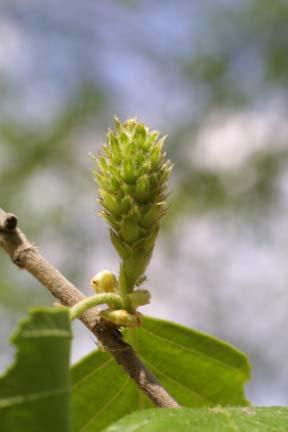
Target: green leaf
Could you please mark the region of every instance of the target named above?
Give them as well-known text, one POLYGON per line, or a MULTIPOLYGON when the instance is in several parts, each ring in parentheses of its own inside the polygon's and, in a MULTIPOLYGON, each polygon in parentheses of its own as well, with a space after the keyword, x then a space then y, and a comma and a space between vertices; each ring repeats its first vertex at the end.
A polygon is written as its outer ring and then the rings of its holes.
POLYGON ((153 409, 136 412, 124 418, 107 428, 104 432, 173 432, 177 431, 186 432, 267 432, 287 432, 288 428, 288 409, 284 407, 260 408, 223 408, 218 407, 211 409, 190 409, 186 408, 178 409, 153 409))
MULTIPOLYGON (((133 344, 143 361, 176 400, 182 405, 190 407, 225 405, 247 405, 247 401, 244 396, 243 385, 249 378, 250 370, 246 357, 241 353, 224 342, 198 332, 173 323, 152 318, 144 317, 143 326, 135 331, 136 339, 133 344)), ((72 368, 72 380, 73 384, 72 399, 73 432, 94 432, 99 431, 121 417, 135 410, 152 406, 151 402, 137 389, 135 385, 107 353, 96 351, 82 360, 72 368)))
POLYGON ((69 362, 71 333, 69 316, 66 309, 48 308, 38 308, 32 310, 28 319, 22 322, 12 337, 12 343, 18 348, 15 362, 0 379, 0 418, 1 432, 40 432, 70 432, 70 415, 69 411, 70 391, 69 362))
POLYGON ((193 407, 223 405, 248 405, 244 395, 243 384, 250 378, 250 367, 246 357, 239 351, 227 343, 205 334, 168 321, 149 318, 145 318, 143 328, 138 329, 138 345, 140 354, 148 368, 158 377, 160 381, 181 405, 193 407))
POLYGON ((134 411, 139 407, 137 391, 130 379, 115 362, 111 356, 104 352, 96 351, 84 358, 72 368, 72 417, 73 431, 92 432, 100 431, 109 424, 125 415, 134 411))

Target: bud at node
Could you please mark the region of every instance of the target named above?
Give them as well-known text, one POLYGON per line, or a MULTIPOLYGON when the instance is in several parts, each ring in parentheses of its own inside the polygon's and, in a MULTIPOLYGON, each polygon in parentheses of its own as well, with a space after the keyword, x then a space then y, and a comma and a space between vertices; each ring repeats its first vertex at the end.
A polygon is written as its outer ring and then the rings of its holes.
POLYGON ((116 292, 117 290, 117 280, 114 274, 111 272, 107 270, 103 270, 95 275, 91 280, 91 285, 93 289, 96 293, 111 292, 116 292))

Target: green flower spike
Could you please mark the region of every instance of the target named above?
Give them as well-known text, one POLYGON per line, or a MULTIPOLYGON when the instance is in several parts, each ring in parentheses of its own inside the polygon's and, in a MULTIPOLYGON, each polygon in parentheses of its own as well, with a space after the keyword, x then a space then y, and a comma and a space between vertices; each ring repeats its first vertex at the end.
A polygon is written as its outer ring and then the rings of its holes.
POLYGON ((110 227, 111 240, 121 259, 119 281, 109 270, 104 270, 92 278, 91 285, 96 295, 86 298, 75 305, 70 310, 70 316, 72 320, 79 317, 88 309, 97 305, 107 304, 108 308, 99 312, 103 318, 119 326, 136 327, 141 326, 141 314, 135 309, 150 302, 150 292, 144 289, 133 289, 145 280, 145 271, 151 257, 158 232, 160 221, 166 211, 166 184, 172 165, 163 151, 164 138, 158 139, 160 133, 150 130, 134 119, 129 119, 123 124, 115 117, 115 131, 109 131, 103 153, 96 158, 97 168, 94 174, 99 187, 99 199, 102 209, 101 214, 110 227))
POLYGON ((102 209, 101 214, 110 227, 110 233, 112 242, 121 259, 120 272, 118 284, 119 293, 123 296, 127 296, 138 285, 145 279, 144 273, 150 260, 159 228, 160 221, 166 211, 166 183, 173 165, 167 160, 163 147, 165 137, 159 139, 159 132, 149 130, 143 123, 137 122, 134 118, 122 123, 115 117, 115 131, 109 130, 103 153, 96 158, 97 168, 94 174, 99 187, 99 199, 102 209))

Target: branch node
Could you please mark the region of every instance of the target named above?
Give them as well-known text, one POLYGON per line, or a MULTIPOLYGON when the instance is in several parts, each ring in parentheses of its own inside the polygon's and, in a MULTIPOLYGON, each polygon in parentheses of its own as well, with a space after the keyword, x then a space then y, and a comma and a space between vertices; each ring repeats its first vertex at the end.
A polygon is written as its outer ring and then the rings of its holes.
POLYGON ((4 227, 3 227, 5 231, 12 231, 16 229, 18 220, 17 221, 17 217, 14 214, 10 213, 8 213, 5 221, 4 222, 4 227))
POLYGON ((29 244, 29 246, 23 247, 19 246, 16 250, 13 257, 12 258, 13 263, 19 267, 21 270, 21 268, 25 268, 25 263, 26 253, 30 251, 32 252, 36 251, 36 249, 33 245, 29 244))

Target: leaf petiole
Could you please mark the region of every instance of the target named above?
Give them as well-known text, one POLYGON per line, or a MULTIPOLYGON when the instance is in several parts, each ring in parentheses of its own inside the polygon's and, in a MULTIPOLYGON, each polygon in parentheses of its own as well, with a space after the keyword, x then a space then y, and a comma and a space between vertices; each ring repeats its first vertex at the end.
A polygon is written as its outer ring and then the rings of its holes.
POLYGON ((77 318, 83 314, 87 310, 97 305, 106 304, 115 308, 116 309, 124 309, 124 303, 122 298, 119 294, 113 293, 100 293, 93 296, 88 297, 74 305, 70 310, 70 317, 71 321, 77 318))

